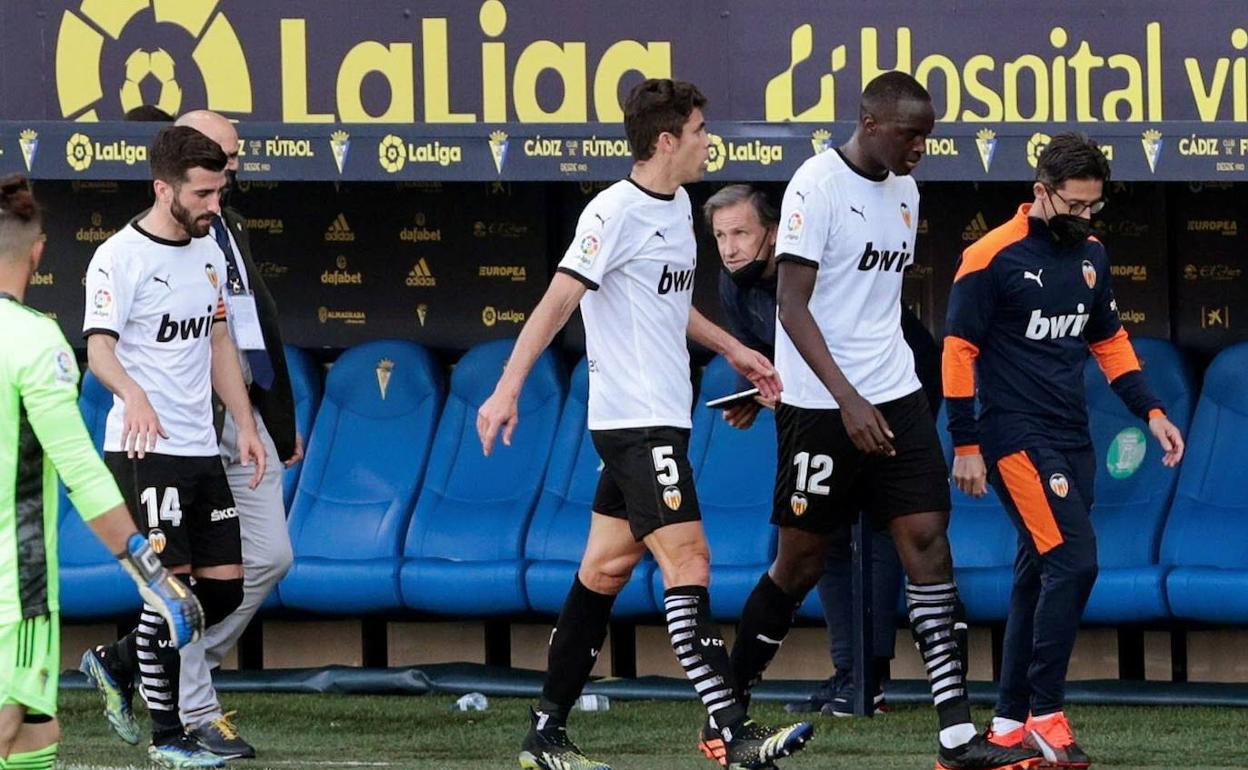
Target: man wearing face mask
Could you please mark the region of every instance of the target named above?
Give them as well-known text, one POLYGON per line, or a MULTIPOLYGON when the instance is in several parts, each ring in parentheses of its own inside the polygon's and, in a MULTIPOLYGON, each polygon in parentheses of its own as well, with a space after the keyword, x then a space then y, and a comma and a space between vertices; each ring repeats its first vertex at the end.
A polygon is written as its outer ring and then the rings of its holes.
POLYGON ((1159 440, 1167 467, 1175 467, 1183 455, 1184 441, 1149 386, 1119 318, 1110 282, 1111 270, 1104 246, 1091 235, 1091 216, 1102 209, 1111 168, 1096 142, 1080 134, 1066 133, 1054 137, 1038 160, 1033 203, 1022 205, 1011 220, 987 234, 963 253, 951 292, 943 360, 949 427, 955 445, 954 482, 966 493, 981 497, 991 482, 1020 535, 1005 639, 999 699, 988 738, 998 746, 1028 746, 1043 753, 1048 767, 1085 768, 1090 765, 1063 712, 1066 674, 1080 620, 1097 575, 1097 546, 1090 518, 1096 463, 1089 431, 1083 379, 1084 364, 1090 349, 1116 394, 1159 440))

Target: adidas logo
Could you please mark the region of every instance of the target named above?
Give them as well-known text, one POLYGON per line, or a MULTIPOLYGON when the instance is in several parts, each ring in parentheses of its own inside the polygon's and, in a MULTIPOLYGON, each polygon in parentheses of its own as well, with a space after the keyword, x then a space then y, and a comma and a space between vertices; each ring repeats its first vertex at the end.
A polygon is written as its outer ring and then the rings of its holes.
POLYGON ((410 271, 404 283, 409 287, 425 287, 430 288, 436 286, 436 279, 433 275, 424 257, 420 258, 410 271))
POLYGON ((340 213, 327 229, 324 238, 325 242, 352 242, 357 239, 346 220, 344 215, 340 213))
POLYGON ((964 229, 961 237, 964 242, 973 242, 978 240, 987 234, 990 231, 982 211, 977 213, 970 223, 964 229))

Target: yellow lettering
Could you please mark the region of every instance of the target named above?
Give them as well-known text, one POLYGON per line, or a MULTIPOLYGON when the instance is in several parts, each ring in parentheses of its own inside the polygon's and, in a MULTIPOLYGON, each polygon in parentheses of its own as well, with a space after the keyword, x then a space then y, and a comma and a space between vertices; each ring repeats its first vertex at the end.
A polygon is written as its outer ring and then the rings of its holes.
POLYGON ((517 61, 513 82, 513 91, 517 119, 523 122, 585 122, 587 118, 586 67, 586 47, 584 43, 569 42, 561 46, 551 41, 540 40, 526 47, 517 61), (563 99, 558 108, 552 111, 544 110, 538 102, 536 91, 537 81, 541 73, 549 68, 558 74, 563 84, 563 99))
POLYGON ((912 72, 911 41, 911 30, 907 27, 899 27, 896 32, 896 65, 887 69, 883 68, 879 61, 878 31, 873 27, 864 27, 861 31, 861 81, 863 88, 882 73, 892 70, 898 70, 908 73, 912 72))
POLYGON ((994 71, 996 62, 989 56, 985 54, 978 54, 969 58, 964 68, 964 80, 968 95, 984 104, 987 110, 981 115, 966 109, 962 114, 962 119, 968 121, 988 121, 992 122, 1001 121, 1004 116, 1004 109, 1000 96, 989 87, 983 84, 978 77, 978 73, 982 71, 994 71))
POLYGON ((1217 59, 1211 82, 1207 90, 1204 87, 1204 79, 1200 69, 1199 60, 1194 57, 1187 57, 1184 62, 1194 100, 1201 120, 1211 122, 1216 120, 1229 68, 1229 60, 1224 57, 1217 59))
MULTIPOLYGON (((1066 58, 1061 55, 1054 57, 1051 67, 1052 87, 1051 91, 1052 97, 1053 121, 1065 121, 1067 117, 1066 71, 1065 73, 1066 58)), ((1050 41, 1052 46, 1059 49, 1067 45, 1068 37, 1066 31, 1060 27, 1056 27, 1051 30, 1050 41)))
POLYGON ((308 112, 307 58, 305 21, 301 19, 282 19, 280 23, 281 56, 282 68, 282 99, 283 121, 294 123, 329 123, 334 121, 333 114, 308 112))
POLYGON ((1109 57, 1108 62, 1109 67, 1125 71, 1127 75, 1127 84, 1124 88, 1111 91, 1103 98, 1102 111, 1106 121, 1139 121, 1143 119, 1144 109, 1144 89, 1142 68, 1135 58, 1126 54, 1116 54, 1109 57), (1124 104, 1129 108, 1126 117, 1120 117, 1118 113, 1119 104, 1124 104))
POLYGON ((671 44, 666 42, 651 42, 645 45, 633 40, 623 40, 615 43, 606 50, 599 61, 594 78, 594 107, 597 120, 601 122, 623 122, 623 111, 619 102, 619 83, 625 72, 636 71, 648 78, 671 78, 671 44))
POLYGON ((449 48, 447 30, 447 20, 443 18, 424 18, 422 22, 422 50, 425 120, 430 123, 476 123, 476 113, 455 113, 450 111, 450 95, 449 48))
MULTIPOLYGON (((1232 91, 1233 101, 1232 105, 1233 119, 1238 122, 1248 121, 1248 66, 1243 55, 1235 58, 1232 70, 1232 91)), ((1232 46, 1237 50, 1242 51, 1248 46, 1248 32, 1241 28, 1236 28, 1231 35, 1232 46)))
POLYGON ((388 47, 376 41, 364 41, 350 49, 340 65, 337 82, 338 112, 343 122, 371 122, 410 123, 415 121, 412 44, 406 43, 395 43, 388 47), (370 115, 363 107, 361 89, 364 78, 371 72, 378 72, 387 80, 390 91, 390 104, 384 112, 377 116, 370 115))
POLYGON ((801 122, 830 121, 835 119, 835 82, 834 73, 845 67, 847 62, 847 54, 845 45, 836 46, 831 55, 831 72, 820 76, 819 85, 820 95, 816 104, 800 112, 796 111, 793 98, 794 70, 801 63, 809 59, 813 51, 813 26, 805 23, 794 30, 790 38, 790 62, 788 67, 769 81, 764 92, 766 120, 776 122, 792 121, 801 122))
POLYGON ((1163 107, 1161 25, 1157 22, 1150 22, 1146 27, 1146 51, 1148 71, 1148 112, 1150 121, 1161 121, 1163 117, 1163 107))
POLYGON ((1049 87, 1048 71, 1042 59, 1034 54, 1025 54, 1010 62, 1004 64, 1004 96, 1006 121, 1044 121, 1049 119, 1048 99, 1049 87), (1022 115, 1019 99, 1019 77, 1022 70, 1031 70, 1034 84, 1034 112, 1029 116, 1022 115))
POLYGON ((946 101, 944 113, 936 119, 943 121, 956 121, 960 110, 961 102, 961 83, 957 67, 951 59, 943 55, 935 54, 928 56, 921 60, 915 72, 915 78, 931 91, 930 81, 932 72, 939 71, 944 75, 946 101))
MULTIPOLYGON (((1089 43, 1084 41, 1069 59, 1069 66, 1074 71, 1075 95, 1075 108, 1076 120, 1086 122, 1094 121, 1096 118, 1092 111, 1091 100, 1091 87, 1090 83, 1091 71, 1104 65, 1104 58, 1093 54, 1089 43)), ((1115 118, 1107 117, 1110 121, 1115 118)))
MULTIPOLYGON (((483 121, 493 123, 507 121, 507 93, 505 44, 500 42, 487 42, 482 44, 482 97, 483 121)), ((507 20, 506 8, 500 0, 486 0, 481 7, 479 15, 480 28, 489 37, 496 38, 505 31, 507 20)))

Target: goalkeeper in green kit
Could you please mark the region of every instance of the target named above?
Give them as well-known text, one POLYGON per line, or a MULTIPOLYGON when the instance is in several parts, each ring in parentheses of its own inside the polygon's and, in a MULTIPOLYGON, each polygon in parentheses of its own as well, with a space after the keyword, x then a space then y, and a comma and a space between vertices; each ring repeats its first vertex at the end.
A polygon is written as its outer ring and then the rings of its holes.
POLYGON ((73 353, 55 321, 23 305, 27 284, 42 256, 45 240, 39 208, 23 175, 0 177, 0 770, 47 770, 55 764, 59 735, 56 713, 60 666, 57 555, 57 473, 62 477, 81 516, 135 580, 144 600, 164 616, 179 647, 199 637, 203 627, 202 609, 191 591, 167 572, 135 526, 113 478, 93 447, 77 407, 79 373, 73 353))

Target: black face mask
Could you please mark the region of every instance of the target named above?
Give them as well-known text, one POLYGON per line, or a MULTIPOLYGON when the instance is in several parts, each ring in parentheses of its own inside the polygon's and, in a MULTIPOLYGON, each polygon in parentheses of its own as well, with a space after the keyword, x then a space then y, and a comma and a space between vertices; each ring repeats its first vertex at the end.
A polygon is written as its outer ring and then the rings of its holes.
POLYGON ((237 176, 237 171, 228 169, 225 172, 227 184, 221 195, 220 201, 222 206, 229 205, 229 202, 237 188, 238 183, 237 176))
POLYGON ((764 237, 752 261, 735 271, 730 271, 729 275, 737 287, 741 289, 748 289, 754 286, 762 277, 769 261, 759 258, 768 245, 767 237, 764 237))
POLYGON ((1055 214, 1047 221, 1050 231, 1060 247, 1065 248, 1070 248, 1084 242, 1092 233, 1093 229, 1090 219, 1068 214, 1055 214))

